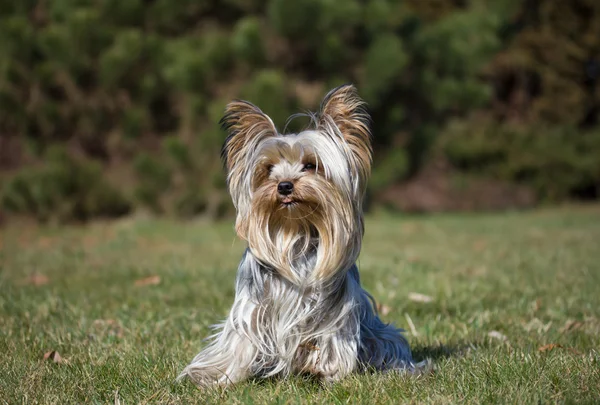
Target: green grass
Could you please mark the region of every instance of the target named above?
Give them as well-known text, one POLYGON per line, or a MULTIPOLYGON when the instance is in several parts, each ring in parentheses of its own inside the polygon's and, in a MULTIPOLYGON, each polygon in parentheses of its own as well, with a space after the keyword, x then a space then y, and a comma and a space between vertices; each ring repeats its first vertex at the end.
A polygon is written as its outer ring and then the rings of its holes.
POLYGON ((414 217, 380 216, 368 218, 360 267, 364 284, 381 304, 385 319, 405 328, 417 359, 431 358, 436 371, 420 377, 401 375, 356 375, 327 388, 308 378, 246 382, 230 389, 198 390, 189 383, 175 384, 174 378, 203 345, 211 324, 223 318, 232 302, 235 271, 244 246, 234 235, 231 221, 216 225, 143 220, 62 228, 40 228, 14 225, 0 232, 0 403, 124 403, 217 403, 221 404, 300 403, 469 403, 600 402, 600 206, 548 209, 524 213, 414 217), (43 354, 54 349, 66 360, 59 364, 43 359, 43 354), (417 292, 434 298, 428 303, 411 300, 408 294, 417 292), (159 284, 136 285, 136 280, 159 275, 159 284), (552 349, 539 351, 547 344, 556 344, 552 349))

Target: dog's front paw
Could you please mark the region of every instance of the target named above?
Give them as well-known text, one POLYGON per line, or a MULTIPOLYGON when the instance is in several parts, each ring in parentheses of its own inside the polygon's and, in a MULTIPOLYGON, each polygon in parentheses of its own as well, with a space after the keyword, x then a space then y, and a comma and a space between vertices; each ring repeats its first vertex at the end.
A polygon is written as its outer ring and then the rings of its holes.
POLYGON ((179 380, 187 378, 195 384, 204 388, 220 386, 224 386, 234 383, 227 374, 215 369, 203 368, 188 366, 179 377, 179 380))
POLYGON ((342 372, 338 371, 330 374, 325 374, 321 373, 319 374, 321 377, 321 381, 326 385, 333 385, 333 384, 338 382, 345 378, 350 374, 346 372, 342 372))
POLYGON ((345 359, 337 359, 331 358, 324 361, 322 360, 314 367, 313 372, 316 376, 320 377, 323 382, 327 384, 332 384, 345 378, 355 370, 356 363, 351 356, 345 359))

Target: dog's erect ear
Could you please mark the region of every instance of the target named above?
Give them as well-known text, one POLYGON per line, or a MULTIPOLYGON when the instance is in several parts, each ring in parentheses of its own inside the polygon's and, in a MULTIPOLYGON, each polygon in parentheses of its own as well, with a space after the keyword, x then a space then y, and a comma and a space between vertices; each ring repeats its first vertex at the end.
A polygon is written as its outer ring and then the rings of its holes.
POLYGON ((225 113, 220 122, 223 129, 227 131, 228 135, 222 150, 222 157, 226 168, 229 172, 234 165, 244 158, 248 150, 257 145, 262 139, 277 135, 277 131, 271 119, 257 107, 246 101, 237 100, 230 103, 226 106, 225 113))
POLYGON ((318 117, 318 129, 324 130, 330 132, 333 125, 338 130, 346 141, 352 153, 354 162, 351 162, 353 167, 365 182, 368 177, 371 169, 372 153, 370 125, 370 118, 367 112, 364 101, 358 96, 356 89, 353 85, 347 84, 334 89, 329 92, 322 101, 318 117))

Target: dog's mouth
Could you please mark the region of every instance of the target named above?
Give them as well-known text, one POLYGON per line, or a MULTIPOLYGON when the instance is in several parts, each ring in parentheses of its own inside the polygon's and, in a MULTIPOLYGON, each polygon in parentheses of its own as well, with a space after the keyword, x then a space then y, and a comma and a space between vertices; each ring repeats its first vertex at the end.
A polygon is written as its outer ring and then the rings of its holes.
POLYGON ((280 202, 282 206, 287 207, 293 207, 293 206, 298 204, 299 202, 298 200, 293 198, 290 196, 284 196, 280 197, 280 202))

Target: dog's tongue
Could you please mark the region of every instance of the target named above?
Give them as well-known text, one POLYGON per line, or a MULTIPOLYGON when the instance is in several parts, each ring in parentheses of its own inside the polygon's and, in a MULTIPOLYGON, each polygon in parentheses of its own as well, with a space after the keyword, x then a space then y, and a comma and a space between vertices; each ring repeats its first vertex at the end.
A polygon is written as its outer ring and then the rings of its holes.
POLYGON ((284 197, 286 198, 282 199, 282 203, 286 203, 285 204, 293 202, 293 201, 291 197, 284 197))

